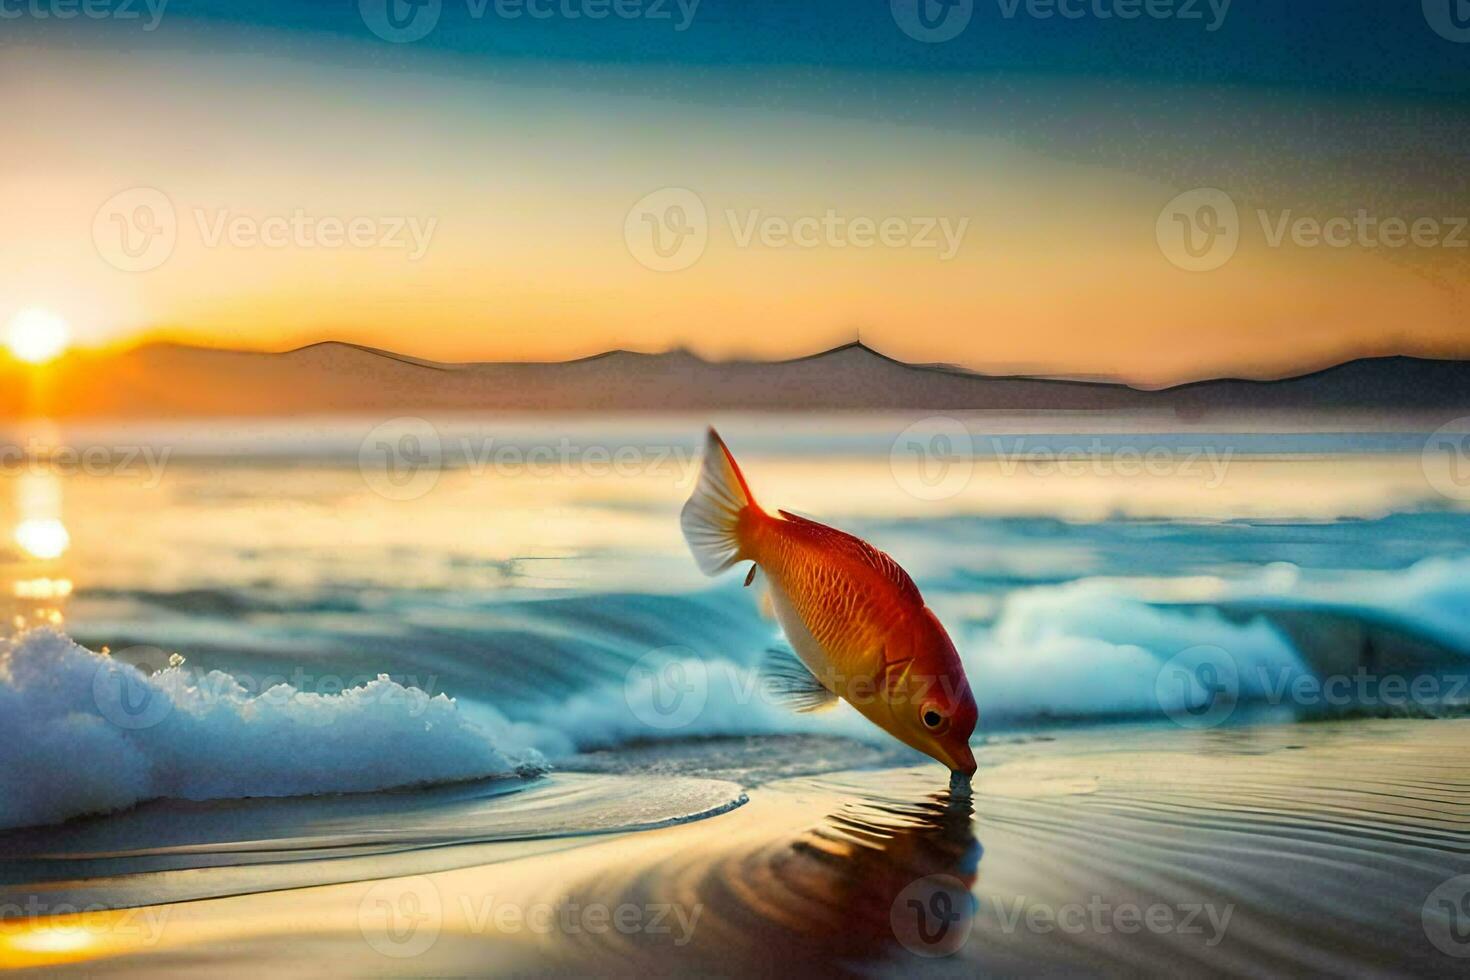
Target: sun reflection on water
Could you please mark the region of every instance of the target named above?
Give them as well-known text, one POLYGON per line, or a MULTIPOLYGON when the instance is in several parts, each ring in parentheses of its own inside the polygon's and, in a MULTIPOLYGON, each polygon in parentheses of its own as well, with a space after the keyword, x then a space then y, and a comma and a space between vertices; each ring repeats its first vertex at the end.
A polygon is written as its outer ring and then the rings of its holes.
POLYGON ((77 927, 45 927, 15 936, 9 940, 9 945, 16 949, 28 952, 46 953, 73 952, 91 945, 93 937, 88 930, 77 927))
POLYGON ((14 596, 19 599, 36 600, 45 600, 63 599, 71 595, 74 585, 69 578, 40 578, 16 580, 12 586, 14 596))
POLYGON ((70 534, 62 519, 62 484, 56 475, 47 473, 25 473, 16 480, 14 494, 16 509, 19 520, 12 532, 12 538, 27 556, 39 560, 54 560, 66 552, 71 542, 70 534))

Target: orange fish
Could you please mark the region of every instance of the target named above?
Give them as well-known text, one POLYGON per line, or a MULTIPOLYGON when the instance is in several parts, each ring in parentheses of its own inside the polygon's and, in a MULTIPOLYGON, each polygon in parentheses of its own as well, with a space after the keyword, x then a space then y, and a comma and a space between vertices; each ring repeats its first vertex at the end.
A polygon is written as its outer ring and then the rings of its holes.
POLYGON ((752 583, 757 567, 764 573, 776 615, 799 661, 769 662, 765 670, 781 696, 802 710, 820 710, 844 699, 888 734, 947 765, 965 783, 977 767, 968 742, 979 716, 960 658, 947 633, 906 572, 891 557, 852 535, 782 510, 770 516, 756 502, 734 458, 717 433, 710 428, 701 478, 681 514, 682 530, 703 573, 713 576, 747 559, 753 563, 745 585, 752 583))

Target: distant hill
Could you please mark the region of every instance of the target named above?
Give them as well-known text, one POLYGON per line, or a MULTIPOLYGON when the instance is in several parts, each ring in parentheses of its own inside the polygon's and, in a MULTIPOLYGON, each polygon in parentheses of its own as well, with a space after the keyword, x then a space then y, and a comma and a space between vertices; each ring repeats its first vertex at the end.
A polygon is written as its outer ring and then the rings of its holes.
POLYGON ((858 343, 787 361, 708 361, 684 350, 650 354, 616 351, 568 362, 443 364, 344 343, 326 342, 284 353, 235 352, 159 343, 107 356, 74 354, 31 379, 12 367, 0 370, 0 415, 13 416, 43 402, 51 416, 66 418, 204 417, 435 411, 623 411, 630 412, 936 410, 1094 411, 1165 410, 1188 416, 1313 409, 1404 412, 1470 409, 1470 362, 1393 357, 1358 360, 1299 377, 1272 381, 1221 379, 1153 391, 1110 382, 984 375, 951 366, 907 364, 858 343))

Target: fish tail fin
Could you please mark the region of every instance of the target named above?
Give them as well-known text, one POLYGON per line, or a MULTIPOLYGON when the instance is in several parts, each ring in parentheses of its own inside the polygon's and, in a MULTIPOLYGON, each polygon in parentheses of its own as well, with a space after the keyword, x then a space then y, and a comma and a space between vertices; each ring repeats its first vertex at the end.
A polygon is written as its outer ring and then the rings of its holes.
POLYGON ((699 567, 707 575, 714 576, 741 560, 752 559, 745 537, 752 522, 765 515, 752 498, 747 483, 734 458, 716 431, 709 428, 704 458, 697 486, 681 511, 681 528, 699 567))

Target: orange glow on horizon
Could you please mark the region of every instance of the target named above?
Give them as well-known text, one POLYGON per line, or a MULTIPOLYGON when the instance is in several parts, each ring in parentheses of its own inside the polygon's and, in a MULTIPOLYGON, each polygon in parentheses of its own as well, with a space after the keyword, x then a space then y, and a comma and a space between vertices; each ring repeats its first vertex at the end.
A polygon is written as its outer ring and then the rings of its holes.
MULTIPOLYGON (((1368 354, 1470 357, 1470 278, 1456 249, 1312 248, 1269 243, 1256 211, 1336 214, 1340 188, 1282 183, 1239 199, 1243 240, 1227 265, 1200 273, 1171 264, 1156 237, 1160 209, 1186 189, 1151 168, 1098 163, 966 126, 908 125, 796 109, 760 112, 653 101, 474 80, 474 94, 454 75, 396 74, 391 98, 364 98, 360 74, 328 64, 263 65, 255 56, 173 53, 146 62, 116 54, 19 50, 0 73, 37 93, 12 108, 16 169, 0 184, 1 242, 0 318, 37 306, 66 318, 78 352, 162 339, 221 349, 282 351, 333 339, 442 362, 567 360, 615 349, 658 351, 684 346, 705 357, 784 358, 809 354, 855 338, 906 362, 949 362, 985 372, 1111 377, 1153 387, 1220 375, 1281 376, 1368 354), (658 188, 694 188, 707 213, 707 246, 687 268, 659 272, 640 260, 628 237, 632 210, 658 188), (832 212, 846 221, 894 219, 934 248, 823 241, 812 247, 748 234, 758 220, 795 221, 832 212), (75 152, 79 132, 111 149, 107 158, 58 169, 25 164, 75 152), (156 110, 144 119, 120 118, 94 98, 103 83, 156 110), (368 221, 362 246, 342 245, 315 221, 345 222, 368 221), (606 145, 610 120, 625 137, 589 171, 584 149, 606 145), (926 219, 967 223, 952 253, 926 219), (198 145, 231 164, 220 172, 198 166, 198 145), (283 85, 297 93, 288 112, 278 102, 283 85), (171 80, 199 79, 185 92, 171 80), (378 134, 367 153, 360 134, 378 134)), ((1334 102, 1321 116, 1351 129, 1370 110, 1334 102)), ((1218 94, 1222 111, 1256 112, 1255 94, 1218 94)), ((1414 215, 1419 188, 1406 187, 1382 212, 1414 215)), ((38 335, 27 360, 56 346, 38 335)))

